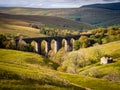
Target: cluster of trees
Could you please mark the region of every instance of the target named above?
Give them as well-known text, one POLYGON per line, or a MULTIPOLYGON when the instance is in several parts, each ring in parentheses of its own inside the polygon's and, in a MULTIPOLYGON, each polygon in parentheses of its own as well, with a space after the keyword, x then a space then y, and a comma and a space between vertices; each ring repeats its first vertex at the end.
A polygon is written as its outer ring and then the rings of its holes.
POLYGON ((16 37, 10 34, 8 35, 0 34, 0 48, 12 49, 16 49, 19 50, 32 52, 35 51, 33 46, 30 44, 26 44, 24 41, 20 40, 19 41, 18 46, 16 46, 15 37, 16 39, 16 37))
MULTIPOLYGON (((98 62, 98 59, 99 61, 101 57, 105 55, 104 51, 102 50, 100 49, 102 48, 94 48, 92 49, 81 49, 80 51, 68 53, 64 55, 61 54, 60 56, 63 58, 59 59, 58 59, 58 60, 60 64, 58 65, 60 65, 57 69, 57 70, 70 73, 78 74, 79 73, 79 69, 84 67, 88 65, 94 64, 94 63, 98 62)), ((58 53, 60 54, 62 52, 59 51, 58 53)), ((55 58, 57 59, 57 57, 55 58)), ((58 57, 59 58, 59 55, 58 57)))
POLYGON ((70 30, 64 29, 64 30, 52 28, 44 27, 40 29, 40 33, 45 34, 43 35, 54 36, 61 36, 72 35, 72 32, 70 30))
POLYGON ((95 45, 96 44, 103 44, 108 43, 114 41, 120 40, 120 27, 118 26, 113 26, 115 27, 102 28, 98 28, 94 30, 89 31, 92 35, 90 37, 82 36, 75 42, 75 48, 74 46, 75 50, 81 49, 79 48, 84 48, 95 45))
POLYGON ((36 24, 29 24, 30 27, 35 28, 40 30, 40 33, 48 36, 63 36, 75 34, 79 34, 81 32, 77 31, 73 31, 66 29, 61 29, 56 27, 55 29, 55 27, 51 27, 46 25, 45 26, 41 26, 36 24))
MULTIPOLYGON (((61 71, 72 73, 78 73, 79 68, 88 65, 95 63, 103 56, 105 56, 105 55, 104 51, 101 51, 101 48, 95 48, 90 50, 88 49, 89 50, 81 49, 82 50, 81 52, 77 52, 69 53, 65 55, 62 56, 62 53, 61 55, 62 59, 61 57, 59 60, 56 61, 63 61, 58 63, 61 63, 59 68, 58 66, 58 70, 61 71)), ((120 40, 120 28, 119 26, 115 26, 115 27, 102 28, 98 28, 94 30, 89 31, 92 35, 90 37, 82 36, 77 40, 75 42, 74 49, 77 50, 81 48, 84 48, 98 44, 103 44, 114 41, 120 40)), ((91 74, 89 75, 92 75, 94 77, 100 77, 100 72, 99 72, 95 70, 91 70, 91 74)), ((86 72, 83 74, 88 75, 90 74, 86 72)), ((110 80, 109 76, 106 78, 109 78, 110 80)), ((57 56, 56 58, 58 58, 57 56)))
POLYGON ((85 48, 89 47, 91 43, 90 44, 90 39, 86 36, 82 36, 77 40, 76 40, 74 45, 74 49, 77 50, 81 48, 85 48))
POLYGON ((16 43, 15 45, 14 37, 12 35, 8 35, 0 34, 0 48, 15 49, 16 47, 16 43))
POLYGON ((30 23, 29 26, 33 28, 40 29, 40 26, 39 25, 30 23))

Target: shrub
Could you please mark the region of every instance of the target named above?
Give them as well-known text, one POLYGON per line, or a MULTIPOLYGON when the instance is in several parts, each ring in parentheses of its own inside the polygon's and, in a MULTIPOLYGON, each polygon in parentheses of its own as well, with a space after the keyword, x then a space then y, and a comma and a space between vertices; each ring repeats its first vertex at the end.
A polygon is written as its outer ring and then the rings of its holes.
POLYGON ((34 47, 30 44, 28 44, 24 46, 24 50, 29 52, 33 52, 34 51, 34 47))
POLYGON ((0 48, 4 48, 15 49, 16 47, 15 42, 13 38, 14 37, 8 36, 1 34, 0 37, 0 48))
POLYGON ((71 73, 78 73, 78 69, 81 67, 85 67, 87 63, 86 59, 87 61, 86 57, 86 53, 84 51, 83 49, 83 51, 79 53, 75 52, 73 55, 73 53, 69 53, 66 55, 64 55, 63 60, 64 58, 62 65, 63 70, 66 70, 66 72, 71 73))
POLYGON ((98 62, 96 61, 100 60, 101 57, 104 56, 104 52, 99 48, 96 48, 92 50, 91 53, 91 55, 87 58, 89 59, 93 62, 98 62))
POLYGON ((86 36, 81 36, 79 39, 79 40, 81 44, 82 49, 83 48, 87 48, 86 47, 90 46, 90 41, 88 37, 86 36))
POLYGON ((5 47, 4 43, 6 40, 7 39, 5 35, 1 34, 0 37, 0 48, 4 48, 5 47))
POLYGON ((99 38, 97 42, 99 43, 97 44, 102 44, 102 40, 99 38))
POLYGON ((76 40, 74 44, 74 47, 72 47, 76 50, 80 49, 81 45, 80 41, 78 40, 76 40))

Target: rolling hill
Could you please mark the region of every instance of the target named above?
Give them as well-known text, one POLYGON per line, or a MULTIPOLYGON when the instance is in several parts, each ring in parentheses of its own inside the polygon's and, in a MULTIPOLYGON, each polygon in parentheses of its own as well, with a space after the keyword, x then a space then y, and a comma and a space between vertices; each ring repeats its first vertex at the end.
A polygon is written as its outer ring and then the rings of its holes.
MULTIPOLYGON (((116 41, 105 44, 100 45, 96 44, 88 48, 80 48, 80 50, 68 52, 65 52, 62 47, 54 56, 49 59, 36 53, 21 51, 0 48, 0 90, 120 90, 120 41, 116 41), (102 65, 100 63, 100 58, 106 55, 112 57, 114 62, 108 64, 102 65)), ((117 5, 115 7, 111 6, 114 4, 95 5, 85 6, 81 8, 63 9, 45 9, 13 7, 14 8, 4 7, 0 7, 0 34, 8 34, 12 35, 17 36, 21 35, 25 37, 44 37, 45 35, 39 33, 42 27, 52 28, 60 30, 68 29, 73 30, 80 30, 78 31, 94 28, 94 26, 103 26, 120 25, 120 10, 117 5), (32 27, 31 24, 39 26, 39 28, 32 27)), ((114 39, 111 34, 111 39, 115 40, 114 39)), ((119 32, 115 34, 116 36, 119 32)))
MULTIPOLYGON (((114 71, 115 72, 120 69, 119 68, 120 61, 119 54, 120 56, 119 47, 120 41, 116 41, 108 44, 105 44, 98 47, 102 47, 102 51, 103 50, 107 51, 105 52, 113 56, 113 58, 117 59, 116 62, 106 65, 99 65, 99 63, 90 65, 83 68, 79 68, 79 74, 72 74, 55 71, 58 65, 50 60, 40 55, 33 53, 24 52, 20 51, 4 49, 0 49, 0 89, 3 90, 7 89, 12 90, 24 90, 28 89, 33 90, 39 89, 46 90, 52 89, 51 90, 94 90, 107 90, 105 89, 114 90, 119 90, 120 88, 120 82, 114 82, 107 80, 103 78, 96 78, 92 76, 88 76, 80 75, 87 70, 90 70, 93 71, 93 69, 91 70, 91 68, 95 67, 99 70, 103 71, 104 73, 104 75, 110 75, 108 74, 114 71)), ((69 58, 73 56, 77 53, 81 51, 82 50, 78 51, 75 51, 68 54, 70 55, 66 55, 69 60, 71 63, 71 59, 69 59, 69 58), (70 54, 72 53, 73 55, 70 54)), ((90 48, 97 48, 95 47, 97 46, 85 49, 87 51, 92 49, 90 48)), ((103 74, 103 73, 100 73, 100 75, 103 74)), ((70 65, 68 62, 68 66, 70 65)))
POLYGON ((57 28, 66 29, 75 30, 73 29, 78 30, 84 30, 92 27, 92 25, 85 23, 81 23, 74 21, 66 19, 60 18, 61 17, 49 16, 44 16, 30 15, 13 15, 0 13, 0 18, 3 19, 1 18, 5 19, 9 19, 18 20, 29 23, 29 24, 32 23, 40 25, 44 25, 45 26, 57 28))
POLYGON ((82 6, 81 8, 100 8, 105 9, 116 10, 120 10, 120 2, 116 3, 112 3, 102 4, 95 4, 82 6))
POLYGON ((52 68, 56 69, 56 64, 52 62, 48 59, 42 56, 32 53, 28 53, 19 51, 11 50, 0 49, 0 90, 29 90, 27 89, 32 90, 51 90, 49 89, 54 90, 84 90, 86 89, 76 85, 74 85, 67 81, 68 80, 62 79, 59 75, 58 76, 56 71, 52 70, 52 68))
POLYGON ((60 17, 71 20, 75 21, 88 23, 94 25, 100 26, 104 26, 119 25, 120 23, 120 16, 119 3, 115 3, 115 4, 114 6, 114 2, 113 4, 106 4, 94 5, 84 6, 81 8, 66 8, 60 9, 62 8, 56 9, 49 9, 33 8, 29 8, 13 7, 2 7, 0 8, 0 12, 5 13, 11 14, 24 15, 35 15, 42 16, 40 15, 45 16, 53 16, 60 17), (99 9, 98 7, 99 5, 99 9), (95 8, 92 8, 93 7, 95 8))
POLYGON ((119 68, 120 70, 119 64, 120 66, 120 41, 114 41, 116 42, 112 42, 107 44, 99 45, 87 48, 81 49, 77 51, 71 52, 66 55, 62 57, 64 59, 62 65, 61 65, 64 70, 65 67, 66 72, 73 73, 75 73, 75 71, 80 75, 91 77, 102 79, 104 79, 112 81, 116 81, 120 82, 120 72, 119 68), (100 58, 105 55, 107 55, 113 58, 114 62, 109 64, 103 65, 100 64, 100 58), (76 71, 75 69, 74 69, 76 65, 77 70, 76 68, 76 71), (74 63, 76 62, 77 64, 74 63), (84 63, 84 67, 83 65, 84 63))
POLYGON ((10 34, 14 36, 20 36, 21 35, 25 37, 42 37, 46 35, 40 34, 40 30, 38 29, 33 28, 29 27, 29 23, 28 22, 19 20, 11 19, 0 18, 0 34, 3 34, 10 35, 10 34))
POLYGON ((58 58, 61 58, 62 61, 61 66, 58 70, 67 72, 68 73, 75 73, 78 75, 62 74, 61 76, 66 79, 73 83, 77 83, 75 84, 80 85, 93 89, 91 90, 105 90, 107 89, 112 90, 117 90, 117 88, 120 88, 119 86, 115 86, 115 88, 114 85, 119 85, 120 83, 120 49, 119 44, 120 46, 120 41, 116 41, 107 44, 99 45, 87 48, 84 48, 77 51, 70 52, 64 55, 60 55, 60 50, 58 54, 59 54, 58 58), (103 65, 100 64, 100 58, 98 59, 99 55, 101 57, 105 55, 107 55, 113 58, 114 62, 112 63, 107 64, 103 65), (116 84, 108 85, 104 83, 104 80, 109 82, 109 84, 112 80, 112 82, 116 82, 116 84), (93 60, 96 59, 96 62, 92 61, 91 63, 91 60, 93 60), (98 81, 101 80, 101 82, 98 81), (82 65, 84 64, 85 66, 82 65), (112 88, 114 87, 114 89, 112 88))

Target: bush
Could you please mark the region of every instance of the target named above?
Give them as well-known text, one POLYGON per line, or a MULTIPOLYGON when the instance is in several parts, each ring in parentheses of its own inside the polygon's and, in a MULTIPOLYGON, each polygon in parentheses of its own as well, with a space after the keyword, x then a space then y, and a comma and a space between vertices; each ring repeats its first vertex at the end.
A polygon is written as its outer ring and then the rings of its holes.
POLYGON ((90 39, 86 36, 81 36, 79 39, 80 44, 81 42, 81 47, 84 48, 88 47, 89 45, 90 47, 90 39))
POLYGON ((74 48, 73 46, 74 50, 77 50, 81 48, 81 44, 79 40, 76 40, 74 44, 74 48))
POLYGON ((89 58, 91 60, 93 61, 91 62, 95 62, 99 61, 102 56, 104 56, 104 52, 99 48, 94 48, 96 49, 93 49, 89 58))
POLYGON ((33 52, 34 51, 34 47, 30 44, 28 44, 24 46, 24 50, 29 52, 33 52))
POLYGON ((102 43, 105 44, 109 42, 110 42, 109 37, 106 37, 102 39, 102 43))
POLYGON ((102 44, 102 40, 99 38, 97 42, 99 43, 97 44, 102 44))
POLYGON ((6 37, 5 35, 1 34, 0 37, 0 48, 5 48, 4 42, 5 42, 7 38, 6 37))
POLYGON ((16 47, 15 42, 13 37, 9 36, 8 36, 1 34, 0 37, 0 48, 2 48, 15 49, 16 47))
POLYGON ((66 71, 64 72, 73 73, 78 73, 78 69, 81 67, 85 67, 86 65, 87 64, 88 64, 86 57, 86 53, 84 51, 83 49, 83 51, 79 53, 75 52, 73 55, 73 53, 69 53, 66 55, 64 55, 63 60, 64 58, 62 65, 62 69, 66 71))

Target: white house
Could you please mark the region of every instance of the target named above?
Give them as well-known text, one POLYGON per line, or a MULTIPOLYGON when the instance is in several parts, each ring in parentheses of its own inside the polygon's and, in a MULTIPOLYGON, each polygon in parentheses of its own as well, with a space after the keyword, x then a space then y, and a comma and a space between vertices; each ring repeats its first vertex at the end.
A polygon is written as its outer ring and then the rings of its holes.
POLYGON ((101 64, 107 64, 113 62, 113 59, 110 57, 102 57, 101 60, 101 64))

